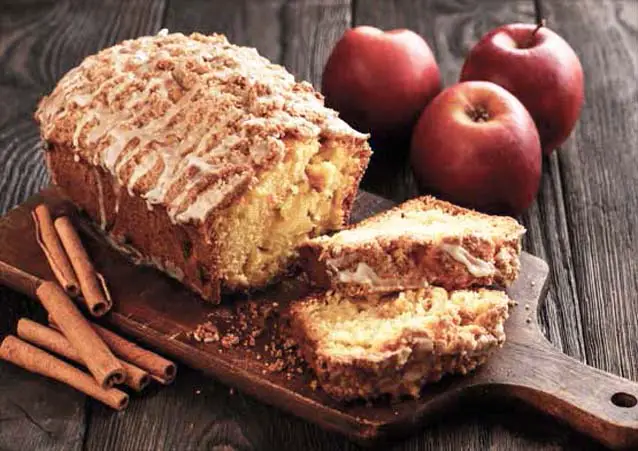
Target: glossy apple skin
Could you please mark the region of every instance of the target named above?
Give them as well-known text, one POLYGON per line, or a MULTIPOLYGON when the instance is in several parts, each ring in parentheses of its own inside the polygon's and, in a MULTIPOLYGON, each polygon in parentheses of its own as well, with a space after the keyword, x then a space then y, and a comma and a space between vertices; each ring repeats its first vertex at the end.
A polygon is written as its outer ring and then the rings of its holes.
POLYGON ((441 90, 440 72, 430 48, 421 37, 412 31, 401 29, 385 32, 374 27, 360 26, 346 31, 334 48, 325 66, 322 81, 322 92, 326 99, 326 105, 340 112, 341 117, 358 130, 382 137, 404 134, 409 137, 412 128, 422 110, 441 90))
POLYGON ((479 81, 460 83, 446 89, 430 103, 418 121, 412 137, 410 159, 415 176, 421 187, 455 203, 487 212, 517 215, 522 212, 531 204, 538 190, 541 173, 542 154, 538 132, 530 115, 520 101, 502 87, 492 83, 479 81), (479 110, 486 111, 488 119, 484 122, 477 122, 470 116, 479 110))
POLYGON ((549 154, 567 139, 579 118, 584 100, 584 78, 582 66, 576 54, 569 44, 557 34, 546 27, 542 27, 533 35, 536 26, 531 24, 512 24, 497 28, 484 36, 471 50, 463 66, 460 81, 479 80, 490 81, 500 85, 516 96, 525 106, 533 117, 539 132, 544 153, 549 154))

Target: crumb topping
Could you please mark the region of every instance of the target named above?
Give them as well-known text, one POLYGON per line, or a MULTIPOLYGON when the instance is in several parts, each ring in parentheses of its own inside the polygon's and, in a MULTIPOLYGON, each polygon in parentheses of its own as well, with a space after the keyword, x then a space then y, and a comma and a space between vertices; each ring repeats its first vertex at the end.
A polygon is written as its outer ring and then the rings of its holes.
POLYGON ((262 369, 262 374, 275 373, 282 373, 289 381, 296 375, 302 375, 306 366, 298 351, 296 343, 291 337, 285 320, 280 317, 281 307, 278 302, 267 300, 240 300, 231 308, 227 306, 220 306, 207 316, 207 320, 186 335, 197 342, 213 346, 219 345, 218 352, 223 353, 234 349, 249 353, 259 362, 262 369))
POLYGON ((363 225, 341 231, 330 237, 319 237, 314 241, 332 241, 338 244, 354 244, 372 240, 382 236, 390 238, 409 237, 420 239, 440 240, 447 236, 468 234, 488 238, 503 236, 505 224, 510 224, 514 231, 509 233, 519 239, 526 230, 508 218, 476 214, 468 210, 468 214, 451 214, 440 208, 432 208, 427 210, 397 210, 387 214, 375 222, 370 221, 363 225))
POLYGON ((48 142, 68 145, 80 157, 111 172, 119 183, 131 193, 143 197, 149 205, 163 204, 173 222, 204 222, 211 212, 224 206, 254 183, 261 173, 283 159, 285 152, 284 137, 366 141, 367 135, 356 132, 338 117, 337 113, 324 106, 323 97, 306 82, 297 82, 283 67, 271 63, 254 49, 231 45, 223 35, 161 34, 125 41, 87 58, 77 67, 66 74, 51 94, 42 100, 36 113, 43 137, 48 142))

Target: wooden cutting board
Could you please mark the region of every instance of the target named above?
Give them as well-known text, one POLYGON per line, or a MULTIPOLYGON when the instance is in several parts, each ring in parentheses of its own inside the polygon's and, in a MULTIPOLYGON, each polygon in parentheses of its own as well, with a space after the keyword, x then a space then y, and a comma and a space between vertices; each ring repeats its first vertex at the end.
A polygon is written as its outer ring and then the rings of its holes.
MULTIPOLYGON (((110 327, 134 338, 159 351, 268 403, 329 429, 340 432, 359 442, 374 443, 409 433, 440 412, 471 398, 483 400, 499 397, 517 398, 564 421, 610 446, 618 448, 638 447, 638 384, 587 366, 559 352, 544 338, 537 324, 537 311, 545 293, 549 269, 543 261, 526 253, 522 255, 522 274, 508 291, 511 298, 517 301, 505 326, 508 341, 484 366, 466 377, 454 376, 425 387, 420 399, 392 403, 381 401, 372 404, 335 402, 319 388, 312 390, 312 373, 306 369, 302 371, 279 363, 276 354, 282 347, 278 327, 284 323, 287 303, 307 290, 298 277, 287 280, 265 293, 248 298, 227 298, 220 307, 208 305, 175 282, 152 269, 134 266, 105 244, 93 233, 85 233, 83 238, 96 265, 109 282, 115 303, 114 311, 105 320, 110 327), (235 324, 239 343, 235 344, 230 340, 205 344, 192 339, 190 333, 207 320, 217 325, 223 337, 235 324), (254 345, 245 345, 251 334, 257 335, 254 345), (280 344, 273 353, 273 341, 280 344)), ((75 220, 81 222, 74 210, 54 188, 49 187, 0 219, 0 260, 39 277, 51 279, 52 275, 35 241, 29 210, 39 202, 45 202, 55 211, 75 215, 75 220)), ((353 222, 393 205, 388 201, 362 191, 356 200, 353 222)), ((31 288, 27 285, 16 288, 33 297, 31 288)))

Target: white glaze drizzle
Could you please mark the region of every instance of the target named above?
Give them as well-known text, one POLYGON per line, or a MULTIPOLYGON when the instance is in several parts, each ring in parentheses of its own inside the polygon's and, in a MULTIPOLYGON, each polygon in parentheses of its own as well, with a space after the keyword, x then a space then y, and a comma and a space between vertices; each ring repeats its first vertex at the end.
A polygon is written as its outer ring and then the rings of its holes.
POLYGON ((491 262, 487 262, 474 256, 461 246, 454 244, 442 243, 440 247, 455 260, 463 264, 472 275, 476 277, 486 277, 494 275, 496 272, 496 268, 491 262))
POLYGON ((96 182, 98 202, 99 211, 100 219, 100 227, 102 230, 106 230, 107 221, 105 207, 103 187, 101 180, 98 168, 94 168, 94 175, 96 182))
POLYGON ((271 64, 254 50, 229 44, 223 36, 181 35, 162 31, 155 37, 143 37, 114 46, 88 58, 64 77, 52 94, 41 103, 36 116, 42 125, 43 137, 48 140, 70 141, 76 151, 97 166, 106 168, 130 194, 144 197, 149 205, 164 204, 173 222, 200 222, 229 196, 248 186, 260 169, 281 159, 285 150, 282 138, 289 133, 309 137, 325 134, 348 139, 365 140, 367 136, 354 131, 336 116, 335 112, 324 107, 322 100, 307 83, 295 83, 294 77, 279 66, 271 64))
POLYGON ((374 286, 382 285, 384 281, 371 267, 364 262, 358 262, 355 271, 346 270, 342 270, 337 273, 338 280, 343 283, 353 283, 374 286))
POLYGON ((114 213, 116 217, 119 212, 120 202, 122 190, 119 184, 115 181, 112 186, 113 186, 114 196, 115 196, 114 213))

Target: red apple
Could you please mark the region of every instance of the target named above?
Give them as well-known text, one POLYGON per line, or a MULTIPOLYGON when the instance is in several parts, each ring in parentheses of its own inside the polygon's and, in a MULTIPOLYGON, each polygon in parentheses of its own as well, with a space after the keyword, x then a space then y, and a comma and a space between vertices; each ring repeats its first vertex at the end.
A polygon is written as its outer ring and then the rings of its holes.
POLYGON ((417 124, 412 137, 411 148, 411 164, 417 180, 421 186, 453 202, 487 212, 517 214, 526 209, 534 199, 539 185, 542 155, 538 132, 530 115, 520 101, 502 87, 489 82, 465 82, 449 87, 436 97, 424 111, 417 124))
POLYGON ((533 117, 540 134, 543 151, 548 155, 568 138, 579 116, 584 100, 583 71, 579 59, 567 42, 550 29, 529 24, 513 24, 500 27, 486 34, 471 50, 463 66, 460 81, 477 80, 490 81, 500 85, 515 95, 525 106, 533 117))
POLYGON ((328 60, 323 73, 322 88, 328 106, 339 111, 343 119, 359 130, 372 133, 381 137, 404 133, 409 134, 421 111, 441 90, 440 73, 432 52, 425 41, 414 32, 404 29, 393 30, 386 32, 370 26, 360 26, 346 31, 334 48, 328 60))

